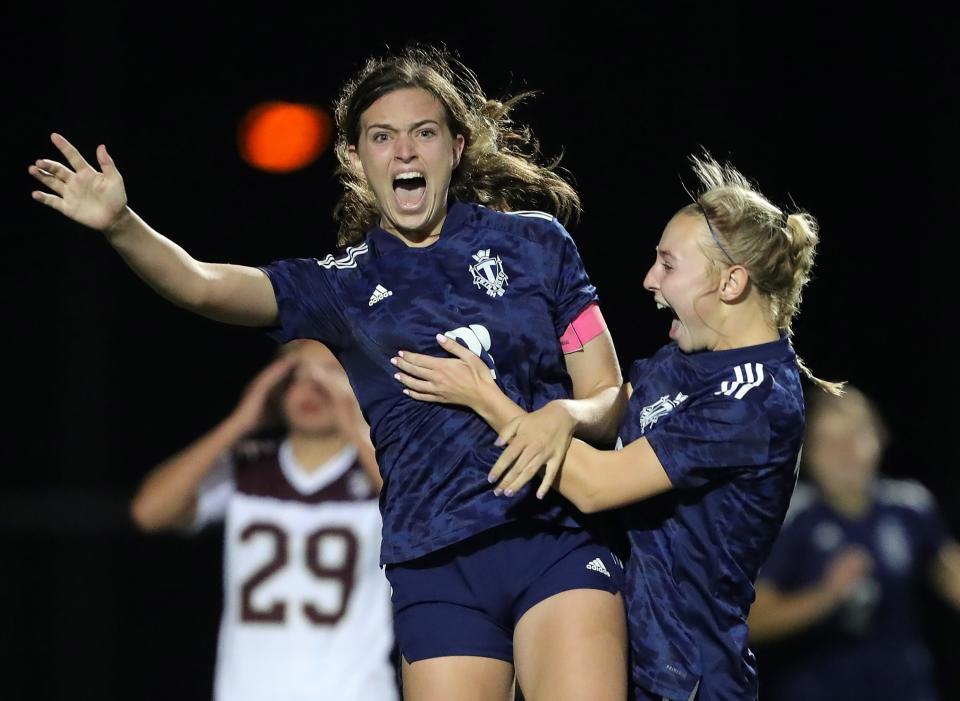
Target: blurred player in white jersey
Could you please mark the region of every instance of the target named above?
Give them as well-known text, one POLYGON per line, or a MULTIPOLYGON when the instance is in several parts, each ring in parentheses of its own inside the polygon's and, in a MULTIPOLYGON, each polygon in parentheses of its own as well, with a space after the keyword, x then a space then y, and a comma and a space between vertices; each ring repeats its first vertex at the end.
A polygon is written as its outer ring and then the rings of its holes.
POLYGON ((197 529, 214 521, 225 520, 224 606, 219 639, 215 687, 216 701, 289 701, 325 699, 375 701, 397 699, 395 676, 389 661, 393 638, 388 582, 377 565, 382 531, 377 499, 381 482, 368 430, 342 368, 327 347, 312 341, 296 342, 252 381, 235 410, 202 438, 154 469, 145 480, 131 506, 136 525, 147 531, 178 527, 197 529), (264 427, 276 397, 288 432, 282 441, 254 441, 249 438, 264 427))

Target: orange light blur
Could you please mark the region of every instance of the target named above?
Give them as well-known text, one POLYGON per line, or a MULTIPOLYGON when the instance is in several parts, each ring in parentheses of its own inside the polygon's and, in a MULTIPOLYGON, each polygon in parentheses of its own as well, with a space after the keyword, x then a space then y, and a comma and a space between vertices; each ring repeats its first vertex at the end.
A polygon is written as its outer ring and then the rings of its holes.
POLYGON ((267 102, 256 106, 250 110, 241 123, 238 133, 238 141, 241 157, 253 167, 269 172, 286 173, 303 168, 315 161, 329 146, 332 134, 332 119, 327 111, 312 105, 283 102, 267 102))

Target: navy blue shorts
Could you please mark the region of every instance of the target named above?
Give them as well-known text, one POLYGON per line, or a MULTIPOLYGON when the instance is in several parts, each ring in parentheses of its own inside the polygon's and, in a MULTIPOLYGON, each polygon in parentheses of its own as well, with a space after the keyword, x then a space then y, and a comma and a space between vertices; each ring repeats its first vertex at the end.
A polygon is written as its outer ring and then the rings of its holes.
POLYGON ((386 575, 391 584, 395 631, 401 654, 409 662, 444 656, 478 656, 513 661, 513 631, 518 620, 534 605, 560 592, 576 589, 597 589, 616 594, 623 590, 623 568, 607 548, 586 531, 561 528, 538 522, 505 524, 416 560, 386 566, 386 575))

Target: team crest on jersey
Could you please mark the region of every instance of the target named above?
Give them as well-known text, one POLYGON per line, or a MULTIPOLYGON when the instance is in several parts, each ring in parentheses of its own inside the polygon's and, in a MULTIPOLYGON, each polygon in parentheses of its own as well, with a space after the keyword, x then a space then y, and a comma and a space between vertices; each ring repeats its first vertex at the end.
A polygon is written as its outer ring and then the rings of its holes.
POLYGON ((469 266, 475 286, 484 289, 489 297, 495 298, 503 295, 508 279, 499 256, 490 256, 490 249, 482 249, 472 256, 476 263, 469 266))
POLYGON ((667 415, 688 398, 683 392, 678 392, 675 398, 671 399, 669 395, 665 395, 656 402, 645 407, 642 411, 640 416, 641 430, 643 433, 648 428, 656 424, 660 418, 667 415))

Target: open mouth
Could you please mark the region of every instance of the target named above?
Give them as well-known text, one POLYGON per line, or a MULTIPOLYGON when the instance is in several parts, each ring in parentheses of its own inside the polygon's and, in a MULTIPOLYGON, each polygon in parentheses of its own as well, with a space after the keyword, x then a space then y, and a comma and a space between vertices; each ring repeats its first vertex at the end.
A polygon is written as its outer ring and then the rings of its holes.
POLYGON ((665 310, 671 315, 672 320, 669 332, 669 338, 674 339, 679 331, 681 323, 677 314, 673 308, 663 302, 657 301, 656 302, 658 310, 665 310))
POLYGON ((664 310, 668 312, 673 318, 678 320, 679 318, 673 308, 665 303, 656 300, 657 309, 662 311, 664 310))
POLYGON ((424 200, 426 192, 426 177, 420 172, 414 171, 399 174, 393 179, 393 184, 396 200, 401 210, 416 210, 424 200))

